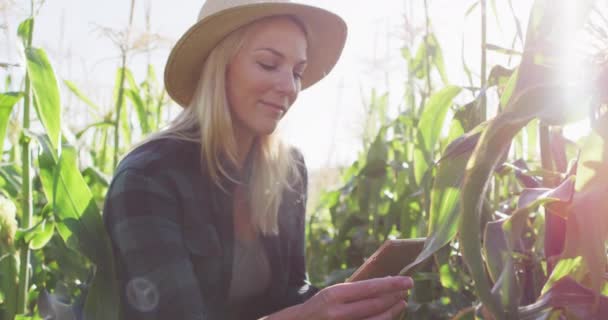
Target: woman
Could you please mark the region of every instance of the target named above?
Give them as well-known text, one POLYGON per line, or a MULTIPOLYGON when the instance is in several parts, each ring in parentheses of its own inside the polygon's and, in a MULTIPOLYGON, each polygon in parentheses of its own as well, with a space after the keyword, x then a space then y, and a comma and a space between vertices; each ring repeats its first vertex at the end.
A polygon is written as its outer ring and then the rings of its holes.
POLYGON ((197 23, 187 31, 172 50, 165 71, 165 84, 168 92, 184 109, 168 128, 150 137, 126 156, 117 169, 106 199, 104 221, 113 244, 121 290, 122 310, 126 319, 336 319, 391 319, 405 307, 405 293, 412 285, 411 278, 395 277, 337 285, 320 290, 310 286, 306 276, 304 254, 304 221, 307 182, 306 169, 301 154, 283 144, 274 132, 278 123, 296 99, 300 90, 313 84, 330 71, 341 53, 346 35, 346 27, 342 19, 325 10, 288 1, 232 0, 208 0, 203 7, 197 23))

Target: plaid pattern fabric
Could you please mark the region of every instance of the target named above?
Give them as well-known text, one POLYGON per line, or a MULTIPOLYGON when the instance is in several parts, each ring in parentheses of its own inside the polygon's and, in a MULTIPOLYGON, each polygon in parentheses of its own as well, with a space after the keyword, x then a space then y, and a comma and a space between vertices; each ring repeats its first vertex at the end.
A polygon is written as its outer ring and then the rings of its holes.
POLYGON ((262 242, 269 258, 272 277, 270 286, 265 293, 240 306, 230 306, 226 304, 232 269, 232 249, 234 240, 232 216, 232 197, 213 185, 208 178, 200 173, 199 144, 168 139, 163 139, 148 143, 131 152, 119 165, 106 197, 103 216, 106 229, 111 239, 117 266, 117 275, 120 284, 123 318, 131 320, 144 319, 206 319, 254 319, 306 300, 318 291, 307 280, 304 256, 304 218, 306 194, 306 169, 302 160, 300 168, 303 179, 295 190, 286 190, 280 207, 279 220, 279 236, 262 236, 262 242))

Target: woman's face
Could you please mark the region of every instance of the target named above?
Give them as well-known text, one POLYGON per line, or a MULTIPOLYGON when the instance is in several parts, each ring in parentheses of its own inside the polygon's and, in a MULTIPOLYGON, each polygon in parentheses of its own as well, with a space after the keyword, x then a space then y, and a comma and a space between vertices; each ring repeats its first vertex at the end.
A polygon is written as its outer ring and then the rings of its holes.
POLYGON ((301 76, 306 68, 307 50, 306 36, 300 27, 291 20, 282 16, 261 21, 252 25, 243 46, 228 65, 226 83, 228 103, 231 111, 236 138, 241 139, 271 134, 275 130, 278 123, 296 99, 301 88, 301 76))

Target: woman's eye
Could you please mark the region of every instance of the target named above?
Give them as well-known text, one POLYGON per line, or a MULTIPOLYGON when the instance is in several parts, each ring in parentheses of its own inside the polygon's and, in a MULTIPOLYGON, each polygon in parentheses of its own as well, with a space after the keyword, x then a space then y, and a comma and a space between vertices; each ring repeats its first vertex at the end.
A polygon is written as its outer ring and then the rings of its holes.
POLYGON ((276 69, 277 68, 273 65, 266 64, 262 63, 258 63, 262 69, 266 70, 267 71, 272 71, 276 69))
POLYGON ((297 80, 301 80, 302 76, 302 73, 294 72, 294 78, 299 79, 297 80))

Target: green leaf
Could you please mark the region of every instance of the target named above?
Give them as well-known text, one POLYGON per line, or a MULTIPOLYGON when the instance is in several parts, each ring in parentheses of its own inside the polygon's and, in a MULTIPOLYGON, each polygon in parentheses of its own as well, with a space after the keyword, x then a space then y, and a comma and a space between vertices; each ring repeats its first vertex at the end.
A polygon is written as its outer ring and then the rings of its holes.
POLYGON ((43 209, 41 214, 43 218, 31 227, 27 229, 19 229, 15 237, 15 241, 22 241, 27 244, 31 250, 36 250, 40 249, 46 245, 50 240, 54 234, 55 226, 54 222, 48 215, 52 214, 52 208, 50 204, 47 204, 43 209))
POLYGON ((82 317, 85 319, 97 320, 114 319, 119 319, 120 303, 118 285, 113 269, 103 269, 98 271, 89 289, 83 312, 84 316, 82 317))
POLYGON ((13 198, 17 198, 21 191, 21 172, 19 167, 15 164, 0 164, 0 177, 7 183, 2 186, 2 191, 7 193, 13 198))
POLYGON ((497 319, 505 319, 505 315, 500 303, 491 293, 481 253, 479 227, 482 215, 482 206, 493 172, 500 161, 500 157, 509 147, 514 136, 535 117, 551 115, 556 112, 560 117, 562 111, 551 103, 566 89, 571 89, 571 86, 556 81, 555 71, 537 63, 537 56, 548 56, 559 51, 555 47, 555 43, 568 44, 571 39, 553 31, 561 26, 560 15, 554 11, 559 7, 547 0, 537 0, 531 14, 528 33, 521 65, 518 71, 514 88, 505 90, 512 92, 500 98, 505 110, 495 118, 484 132, 467 166, 467 172, 462 189, 461 221, 459 231, 463 255, 475 284, 476 291, 481 301, 497 319))
POLYGON ((580 166, 577 171, 576 189, 578 192, 573 196, 572 205, 568 207, 565 213, 568 218, 566 222, 566 233, 564 249, 562 254, 562 258, 569 258, 582 257, 584 270, 588 273, 589 285, 597 294, 606 282, 603 276, 606 265, 605 240, 608 235, 608 219, 605 213, 608 206, 608 201, 606 197, 606 186, 605 182, 608 175, 608 155, 604 139, 593 133, 581 141, 581 147, 580 166))
POLYGON ((431 33, 425 36, 425 40, 420 44, 415 57, 411 59, 409 50, 402 50, 402 53, 408 62, 408 72, 409 72, 419 79, 424 79, 432 74, 430 69, 433 65, 436 68, 445 86, 449 83, 443 57, 443 54, 439 43, 434 34, 431 33))
POLYGON ((3 314, 7 319, 12 319, 17 311, 17 299, 18 295, 17 291, 18 285, 18 275, 19 261, 17 255, 10 253, 0 259, 0 290, 4 295, 4 300, 2 304, 3 314))
POLYGON ((452 104, 454 98, 460 93, 462 89, 456 86, 447 86, 438 92, 432 95, 424 108, 419 124, 419 131, 423 144, 425 150, 432 151, 438 139, 443 127, 447 111, 452 104))
POLYGON ((447 86, 449 82, 445 66, 445 64, 442 50, 440 45, 434 34, 431 34, 429 41, 431 42, 433 49, 433 61, 432 59, 433 64, 437 70, 442 80, 443 84, 447 86))
POLYGON ((67 247, 65 243, 58 233, 56 233, 47 244, 44 249, 44 257, 50 261, 56 261, 57 265, 57 270, 68 278, 81 280, 90 278, 93 266, 86 258, 86 257, 79 252, 67 247))
POLYGON ((103 254, 103 247, 99 246, 104 242, 98 240, 99 235, 104 234, 104 230, 101 224, 101 216, 98 209, 92 199, 92 195, 77 166, 76 157, 76 150, 70 147, 66 147, 58 160, 54 159, 48 147, 43 144, 43 152, 39 155, 40 175, 44 192, 52 205, 59 233, 67 244, 72 248, 81 252, 95 263, 106 263, 99 258, 97 254, 103 254))
POLYGON ((55 226, 54 221, 45 219, 39 226, 36 231, 33 235, 29 242, 29 246, 31 250, 37 250, 43 248, 50 240, 54 234, 55 226))
POLYGON ((553 189, 541 188, 528 188, 523 190, 518 201, 518 207, 508 219, 487 223, 484 239, 484 249, 487 259, 488 269, 492 278, 496 282, 492 292, 495 297, 510 314, 514 313, 518 305, 520 299, 519 295, 520 287, 518 280, 515 276, 512 253, 523 251, 520 244, 529 215, 539 206, 543 204, 559 202, 566 203, 570 201, 574 192, 574 176, 568 176, 559 186, 553 189))
POLYGON ((474 86, 472 75, 470 68, 467 63, 465 57, 464 46, 465 48, 464 36, 464 34, 461 41, 461 61, 463 69, 464 72, 467 77, 468 82, 470 86, 474 86))
POLYGON ((538 140, 539 122, 540 121, 536 120, 531 122, 525 127, 527 139, 527 159, 531 160, 532 159, 539 159, 539 155, 537 150, 539 144, 538 140))
POLYGON ((562 256, 568 258, 582 256, 585 266, 589 273, 589 283, 586 284, 595 292, 599 293, 606 281, 604 275, 607 264, 605 241, 608 236, 608 216, 605 214, 608 209, 608 203, 606 179, 608 176, 608 163, 604 162, 598 173, 584 185, 583 189, 575 194, 572 201, 572 205, 568 207, 566 226, 566 237, 565 244, 562 256))
POLYGON ((453 118, 459 121, 464 131, 467 132, 474 129, 481 121, 479 113, 482 96, 478 95, 475 100, 472 101, 457 109, 454 114, 453 118))
POLYGON ((608 312, 608 297, 604 296, 599 296, 595 293, 571 278, 567 276, 560 279, 544 294, 533 304, 519 309, 520 319, 534 319, 546 309, 552 308, 565 310, 570 315, 567 319, 574 319, 597 320, 603 319, 608 312))
POLYGON ((509 247, 507 243, 507 239, 503 229, 503 225, 506 219, 501 219, 494 221, 488 222, 484 231, 484 238, 483 247, 486 258, 486 262, 489 275, 494 282, 498 281, 500 275, 503 271, 506 262, 505 255, 509 251, 509 247))
POLYGON ((136 90, 130 89, 126 89, 125 94, 129 99, 134 106, 138 116, 139 121, 142 134, 146 135, 151 132, 151 127, 150 123, 153 119, 148 113, 144 102, 141 97, 136 90))
POLYGON ((103 227, 100 212, 95 203, 90 190, 77 167, 77 151, 72 147, 64 147, 59 160, 55 159, 45 138, 39 136, 43 151, 39 156, 40 175, 45 195, 52 202, 58 231, 68 246, 81 252, 97 266, 93 284, 88 293, 84 311, 88 319, 117 319, 119 307, 118 288, 115 278, 113 257, 109 240, 103 227))
POLYGON ((578 281, 582 280, 582 276, 585 276, 581 272, 583 268, 582 263, 582 256, 577 257, 568 259, 561 259, 556 265, 551 274, 549 278, 545 284, 542 290, 542 294, 546 293, 561 279, 566 276, 570 276, 578 281))
POLYGON ((522 52, 512 49, 502 47, 497 45, 487 43, 485 47, 487 50, 492 51, 506 55, 513 56, 521 56, 522 52))
POLYGON ((114 125, 117 125, 117 130, 121 130, 122 133, 120 141, 124 142, 123 145, 130 145, 132 140, 130 122, 126 100, 126 93, 127 87, 126 83, 130 83, 136 87, 137 86, 129 69, 125 68, 119 67, 116 73, 113 94, 113 100, 115 104, 113 119, 116 119, 116 114, 119 103, 121 106, 120 123, 114 125), (125 82, 121 82, 122 79, 125 82))
POLYGON ((92 108, 93 108, 98 115, 100 111, 101 113, 101 108, 96 104, 81 91, 74 82, 68 80, 64 80, 64 84, 67 86, 70 91, 86 104, 92 108))
POLYGON ((424 79, 430 73, 427 69, 427 65, 426 60, 428 55, 428 49, 424 41, 419 47, 414 58, 409 60, 408 67, 408 71, 413 74, 414 74, 417 79, 424 79))
POLYGON ((35 99, 36 111, 44 126, 53 146, 54 150, 59 150, 61 138, 61 105, 58 85, 54 71, 46 54, 42 49, 32 48, 26 49, 27 63, 27 71, 30 78, 35 99))
POLYGON ((439 269, 439 274, 441 285, 445 288, 449 289, 453 291, 462 291, 462 286, 458 278, 458 274, 457 270, 450 265, 450 257, 452 249, 450 245, 446 245, 440 250, 435 253, 435 260, 437 265, 439 269))
POLYGON ((76 134, 76 138, 80 139, 84 133, 86 133, 89 129, 96 128, 111 127, 115 124, 114 123, 113 121, 105 120, 103 121, 102 121, 94 123, 88 125, 84 128, 78 132, 76 134))
POLYGON ((32 32, 34 20, 32 18, 28 18, 21 22, 18 28, 17 33, 22 42, 22 43, 24 47, 25 48, 29 47, 28 43, 32 32))
POLYGON ((134 78, 133 74, 130 69, 126 68, 125 71, 125 80, 126 80, 128 84, 130 89, 134 90, 134 91, 139 93, 140 90, 138 85, 134 78))
POLYGON ((513 256, 507 255, 504 267, 492 290, 492 294, 499 300, 507 314, 508 319, 516 317, 517 309, 519 305, 521 287, 516 274, 514 266, 513 256))
POLYGON ((434 148, 438 141, 441 132, 443 128, 448 109, 452 104, 454 98, 460 93, 462 89, 456 86, 447 86, 438 92, 432 95, 423 109, 421 118, 418 124, 418 133, 419 143, 415 151, 415 171, 416 183, 420 183, 425 172, 434 161, 434 148))
POLYGON ((598 174, 603 173, 600 171, 602 163, 608 162, 607 155, 603 152, 608 146, 602 137, 597 134, 592 132, 592 133, 582 139, 578 143, 580 146, 580 162, 582 165, 577 169, 576 190, 581 191, 587 184, 591 183, 598 174))
POLYGON ((500 19, 500 15, 498 14, 498 10, 496 4, 496 0, 491 0, 491 6, 493 14, 496 20, 497 25, 499 30, 502 32, 502 27, 500 19))
POLYGON ((158 89, 158 78, 153 64, 149 64, 147 70, 146 79, 145 81, 146 85, 149 89, 151 91, 158 89))
POLYGON ((367 154, 365 165, 362 169, 360 173, 366 176, 372 177, 376 177, 383 176, 386 172, 387 158, 388 148, 384 138, 386 134, 386 128, 379 129, 379 131, 371 145, 367 154))
POLYGON ((402 270, 402 274, 428 258, 451 241, 456 235, 460 218, 459 213, 460 188, 464 174, 466 165, 479 137, 478 129, 477 129, 453 141, 446 149, 445 154, 439 162, 437 174, 431 192, 431 200, 429 226, 424 247, 416 260, 402 270))
POLYGON ((5 138, 6 133, 11 114, 14 106, 23 96, 23 92, 9 92, 5 93, 0 93, 0 156, 3 150, 3 145, 5 138))
POLYGON ((508 69, 500 65, 497 65, 492 68, 488 77, 488 86, 498 86, 499 88, 504 87, 508 84, 508 82, 512 75, 515 71, 515 69, 508 69))
POLYGON ((111 179, 111 177, 106 175, 97 168, 93 167, 88 167, 82 173, 84 177, 87 177, 92 185, 98 184, 104 187, 105 188, 109 187, 111 179))
POLYGON ((500 105, 502 108, 506 107, 513 95, 514 90, 518 80, 519 72, 519 68, 517 68, 511 75, 508 80, 502 95, 500 97, 500 105))
POLYGON ((465 12, 465 17, 468 17, 474 10, 475 9, 480 5, 480 1, 475 1, 465 12))

